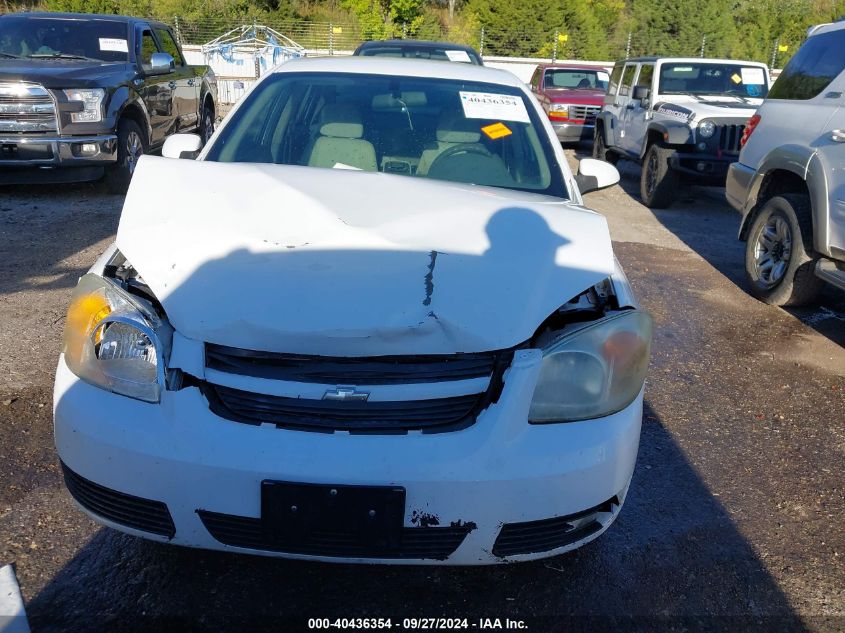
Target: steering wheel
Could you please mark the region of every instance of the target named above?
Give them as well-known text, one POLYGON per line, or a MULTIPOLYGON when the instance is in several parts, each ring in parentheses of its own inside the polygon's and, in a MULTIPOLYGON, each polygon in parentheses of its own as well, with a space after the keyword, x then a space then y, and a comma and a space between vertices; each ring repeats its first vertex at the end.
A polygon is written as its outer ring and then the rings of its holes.
POLYGON ((486 158, 492 158, 493 154, 484 146, 476 143, 461 143, 446 150, 437 156, 428 169, 428 174, 432 173, 437 165, 442 161, 458 154, 474 154, 482 156, 486 158))

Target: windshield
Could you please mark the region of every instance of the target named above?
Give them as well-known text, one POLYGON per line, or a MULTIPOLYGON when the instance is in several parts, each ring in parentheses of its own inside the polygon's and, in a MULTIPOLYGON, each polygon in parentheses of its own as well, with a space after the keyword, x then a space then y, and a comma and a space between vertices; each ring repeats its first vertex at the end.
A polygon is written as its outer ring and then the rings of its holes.
POLYGON ((73 58, 90 59, 107 62, 125 62, 128 58, 128 25, 124 22, 101 19, 90 19, 19 16, 5 16, 0 19, 0 64, 3 58, 73 58))
POLYGON ((568 69, 548 69, 545 71, 544 88, 578 89, 607 90, 609 79, 609 75, 606 71, 600 70, 568 69))
POLYGON ((531 103, 519 88, 452 80, 341 73, 304 73, 282 72, 270 76, 255 88, 221 131, 205 159, 210 161, 269 163, 367 171, 516 189, 567 198, 567 191, 549 139, 531 103))
POLYGON ((767 78, 764 67, 730 63, 665 63, 660 67, 659 94, 726 95, 755 98, 764 98, 768 92, 767 78))

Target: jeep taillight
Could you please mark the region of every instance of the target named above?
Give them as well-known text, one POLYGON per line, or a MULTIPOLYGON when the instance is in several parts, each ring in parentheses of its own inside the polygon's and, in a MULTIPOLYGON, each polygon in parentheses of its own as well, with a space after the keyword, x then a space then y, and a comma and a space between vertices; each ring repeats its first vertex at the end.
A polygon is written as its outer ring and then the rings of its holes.
POLYGON ((751 135, 761 120, 761 116, 758 114, 754 114, 749 120, 746 125, 741 138, 740 143, 740 147, 744 147, 748 141, 751 135))

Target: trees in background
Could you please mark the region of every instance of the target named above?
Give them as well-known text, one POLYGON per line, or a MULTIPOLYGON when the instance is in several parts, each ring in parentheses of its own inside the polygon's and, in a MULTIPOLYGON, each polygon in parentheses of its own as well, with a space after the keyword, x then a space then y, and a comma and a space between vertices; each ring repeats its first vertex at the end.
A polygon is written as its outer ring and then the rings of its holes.
POLYGON ((189 22, 226 23, 257 20, 273 24, 290 19, 353 25, 363 40, 405 36, 448 39, 479 46, 483 26, 485 53, 492 54, 557 56, 561 58, 615 59, 626 54, 693 55, 728 56, 771 62, 774 53, 777 65, 784 64, 802 42, 810 25, 831 21, 845 14, 845 0, 630 0, 0 0, 0 11, 34 7, 56 10, 149 15, 170 19, 175 15, 189 22))

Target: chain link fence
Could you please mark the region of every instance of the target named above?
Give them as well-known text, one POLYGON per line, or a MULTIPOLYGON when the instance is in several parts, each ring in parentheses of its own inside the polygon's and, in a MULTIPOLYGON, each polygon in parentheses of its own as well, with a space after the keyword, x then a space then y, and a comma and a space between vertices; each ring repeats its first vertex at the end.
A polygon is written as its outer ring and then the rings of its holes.
MULTIPOLYGON (((430 27, 425 33, 411 33, 407 25, 399 24, 386 25, 386 37, 432 39, 470 45, 486 56, 517 57, 538 57, 550 59, 587 60, 597 56, 576 37, 568 35, 565 28, 527 29, 523 28, 493 29, 486 27, 464 28, 430 27)), ((357 23, 296 20, 263 20, 260 24, 271 28, 289 37, 313 54, 348 54, 364 41, 372 38, 357 23)), ((686 50, 672 49, 656 50, 643 33, 620 31, 608 34, 603 47, 605 55, 598 55, 610 61, 644 55, 664 55, 698 57, 729 57, 731 42, 708 38, 705 34, 686 50)), ((174 26, 181 44, 202 45, 233 29, 244 25, 243 21, 217 21, 211 20, 193 21, 177 16, 158 18, 174 26)), ((778 52, 778 41, 773 41, 760 48, 770 52, 755 60, 776 66, 784 54, 778 52)))

